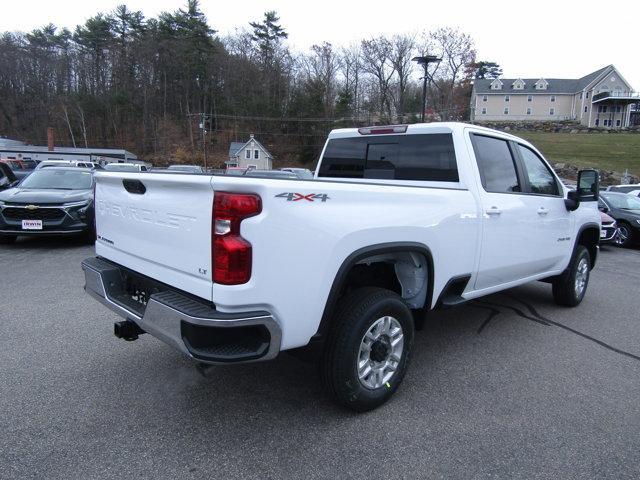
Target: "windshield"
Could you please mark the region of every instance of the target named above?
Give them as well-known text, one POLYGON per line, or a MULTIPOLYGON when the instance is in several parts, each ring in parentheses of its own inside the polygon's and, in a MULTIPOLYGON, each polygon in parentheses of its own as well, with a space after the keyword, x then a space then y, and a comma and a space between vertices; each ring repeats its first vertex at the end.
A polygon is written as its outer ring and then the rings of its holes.
POLYGON ((611 195, 601 194, 609 204, 611 204, 613 208, 616 208, 628 210, 640 210, 640 199, 629 195, 623 194, 611 195))
POLYGON ((91 172, 78 170, 79 171, 56 169, 49 169, 37 170, 23 180, 19 188, 26 189, 54 189, 73 190, 90 189, 92 186, 92 176, 91 172))

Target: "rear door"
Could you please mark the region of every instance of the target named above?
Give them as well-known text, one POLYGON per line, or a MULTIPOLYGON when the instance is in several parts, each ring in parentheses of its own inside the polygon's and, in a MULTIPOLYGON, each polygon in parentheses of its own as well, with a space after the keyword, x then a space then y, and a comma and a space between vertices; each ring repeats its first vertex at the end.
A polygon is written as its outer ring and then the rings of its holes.
POLYGON ((478 290, 498 286, 530 275, 541 268, 537 253, 542 245, 536 231, 538 220, 528 213, 529 207, 523 196, 524 180, 517 167, 517 158, 511 142, 501 138, 483 134, 471 133, 471 140, 480 177, 481 185, 479 189, 482 217, 481 250, 475 287, 478 290))
POLYGON ((160 281, 207 299, 211 299, 211 231, 213 200, 213 190, 210 176, 201 175, 119 172, 96 172, 96 254, 160 281))

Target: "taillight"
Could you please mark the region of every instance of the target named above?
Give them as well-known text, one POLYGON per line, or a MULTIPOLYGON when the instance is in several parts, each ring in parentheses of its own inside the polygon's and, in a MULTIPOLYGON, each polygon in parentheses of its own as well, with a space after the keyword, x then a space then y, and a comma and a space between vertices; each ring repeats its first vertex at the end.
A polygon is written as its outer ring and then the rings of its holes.
POLYGON ((260 214, 262 209, 260 196, 253 194, 243 194, 227 192, 215 192, 213 210, 212 243, 213 281, 220 284, 231 285, 246 283, 251 278, 252 258, 252 245, 240 235, 240 225, 243 219, 260 214))

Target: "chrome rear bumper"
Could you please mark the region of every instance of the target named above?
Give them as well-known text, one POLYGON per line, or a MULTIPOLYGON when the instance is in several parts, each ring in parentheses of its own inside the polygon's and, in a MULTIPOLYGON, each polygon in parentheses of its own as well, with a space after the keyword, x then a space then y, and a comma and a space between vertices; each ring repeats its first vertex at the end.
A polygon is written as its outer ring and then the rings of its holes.
POLYGON ((100 302, 124 318, 133 321, 143 330, 200 362, 216 364, 237 363, 268 360, 274 358, 279 353, 281 341, 281 328, 271 314, 265 311, 230 313, 218 312, 210 303, 169 287, 149 278, 101 258, 94 257, 83 260, 82 265, 85 275, 85 291, 100 302))

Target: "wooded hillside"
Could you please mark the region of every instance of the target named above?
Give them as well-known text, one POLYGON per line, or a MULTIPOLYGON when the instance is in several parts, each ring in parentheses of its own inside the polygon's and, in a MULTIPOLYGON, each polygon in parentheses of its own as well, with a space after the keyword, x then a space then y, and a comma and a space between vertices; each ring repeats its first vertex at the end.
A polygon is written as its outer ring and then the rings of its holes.
POLYGON ((203 138, 199 125, 204 117, 210 165, 218 165, 225 160, 229 141, 246 139, 253 132, 282 162, 303 164, 315 161, 325 136, 331 128, 376 123, 416 121, 421 109, 421 68, 411 61, 414 55, 433 54, 442 57, 442 63, 432 67, 434 80, 429 90, 428 101, 430 116, 447 120, 467 119, 471 77, 478 72, 473 41, 467 34, 445 27, 426 32, 363 39, 355 45, 336 47, 328 41, 305 52, 293 52, 287 46, 287 31, 275 12, 265 12, 263 19, 250 19, 233 35, 222 37, 215 32, 215 19, 206 19, 196 0, 189 0, 184 8, 149 18, 122 5, 112 12, 98 14, 72 30, 49 25, 28 33, 2 33, 0 44, 0 135, 40 144, 46 143, 46 127, 54 126, 58 145, 123 147, 158 163, 184 161, 191 163, 202 160, 203 138))

